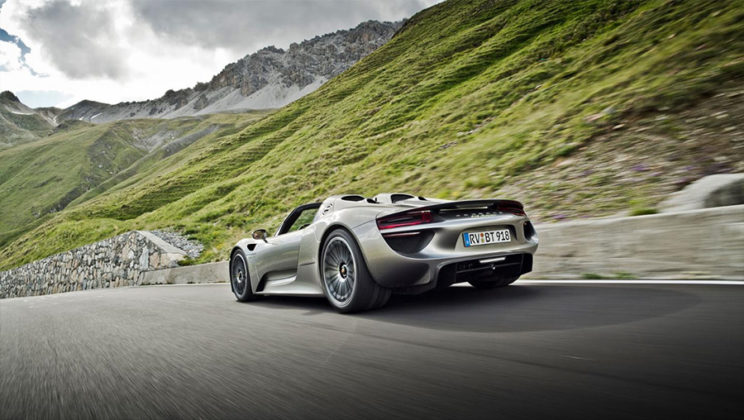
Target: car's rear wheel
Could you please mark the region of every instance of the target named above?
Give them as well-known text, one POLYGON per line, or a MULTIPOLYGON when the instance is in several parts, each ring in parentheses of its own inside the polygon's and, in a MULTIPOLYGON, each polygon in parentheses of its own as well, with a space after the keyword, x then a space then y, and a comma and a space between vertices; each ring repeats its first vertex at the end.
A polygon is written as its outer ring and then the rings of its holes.
POLYGON ((498 288, 507 286, 516 281, 520 276, 514 276, 512 277, 508 277, 491 280, 474 280, 468 281, 474 288, 485 290, 498 288))
POLYGON ((257 297, 252 292, 245 254, 240 250, 233 252, 230 263, 230 276, 231 286, 237 300, 243 302, 255 299, 257 297))
POLYGON ((342 229, 337 229, 330 233, 324 243, 321 254, 320 265, 323 290, 326 297, 333 307, 342 313, 358 312, 383 306, 389 299, 391 293, 389 289, 381 287, 372 279, 358 245, 350 233, 342 229))

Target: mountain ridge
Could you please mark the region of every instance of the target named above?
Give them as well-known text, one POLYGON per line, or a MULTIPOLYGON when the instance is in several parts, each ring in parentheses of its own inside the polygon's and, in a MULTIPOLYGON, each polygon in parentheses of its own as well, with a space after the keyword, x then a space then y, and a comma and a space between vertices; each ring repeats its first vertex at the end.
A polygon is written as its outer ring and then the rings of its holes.
POLYGON ((402 22, 380 22, 372 20, 361 23, 352 29, 344 29, 292 44, 285 50, 272 46, 265 47, 234 62, 228 64, 207 82, 200 82, 189 88, 166 91, 163 96, 151 100, 110 104, 87 100, 81 101, 63 110, 59 115, 59 120, 76 119, 97 123, 138 118, 170 118, 217 113, 279 108, 313 91, 388 41, 401 26, 402 22))
POLYGON ((97 124, 130 119, 167 119, 219 113, 230 113, 279 108, 313 91, 388 41, 405 21, 383 22, 369 20, 349 29, 343 29, 291 44, 287 50, 272 46, 268 46, 227 65, 207 82, 198 82, 192 87, 176 90, 167 90, 161 97, 147 100, 112 104, 86 99, 63 109, 52 107, 31 108, 25 105, 12 91, 0 92, 0 149, 42 138, 54 131, 56 126, 70 120, 83 121, 97 124))

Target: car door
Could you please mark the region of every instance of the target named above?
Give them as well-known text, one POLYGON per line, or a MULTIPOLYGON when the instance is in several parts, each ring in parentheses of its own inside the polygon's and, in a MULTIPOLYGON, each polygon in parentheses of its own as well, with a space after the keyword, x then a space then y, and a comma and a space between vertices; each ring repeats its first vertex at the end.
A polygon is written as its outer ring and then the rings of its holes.
POLYGON ((320 203, 313 203, 298 207, 289 214, 275 235, 267 239, 267 244, 262 249, 258 271, 263 273, 256 291, 262 291, 271 286, 276 286, 289 283, 296 277, 298 265, 299 246, 304 232, 304 228, 311 223, 319 207, 320 203))

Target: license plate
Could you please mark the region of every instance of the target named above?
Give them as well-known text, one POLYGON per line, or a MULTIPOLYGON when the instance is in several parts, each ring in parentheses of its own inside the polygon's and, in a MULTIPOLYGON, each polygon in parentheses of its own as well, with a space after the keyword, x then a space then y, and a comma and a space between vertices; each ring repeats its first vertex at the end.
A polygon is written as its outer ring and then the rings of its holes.
POLYGON ((497 243, 510 242, 511 240, 510 229, 502 229, 498 230, 471 233, 467 232, 463 233, 463 238, 465 247, 478 246, 497 243))

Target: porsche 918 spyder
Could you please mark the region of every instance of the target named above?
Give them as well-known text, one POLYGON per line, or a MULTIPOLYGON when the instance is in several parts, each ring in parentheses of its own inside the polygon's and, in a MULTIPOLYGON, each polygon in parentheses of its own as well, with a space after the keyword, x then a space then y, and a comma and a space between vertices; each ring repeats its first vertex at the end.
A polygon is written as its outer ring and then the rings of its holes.
POLYGON ((392 293, 416 294, 466 281, 476 288, 489 289, 508 285, 532 269, 533 256, 538 246, 538 237, 521 204, 517 201, 492 199, 449 201, 396 193, 366 198, 360 195, 341 195, 329 197, 321 203, 304 204, 292 210, 272 237, 263 229, 254 231, 251 238, 240 240, 231 251, 229 267, 232 290, 238 301, 248 301, 263 295, 324 296, 338 312, 356 312, 384 306, 392 293))

